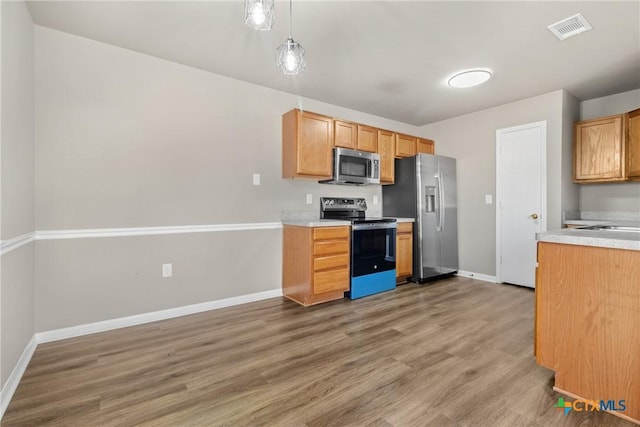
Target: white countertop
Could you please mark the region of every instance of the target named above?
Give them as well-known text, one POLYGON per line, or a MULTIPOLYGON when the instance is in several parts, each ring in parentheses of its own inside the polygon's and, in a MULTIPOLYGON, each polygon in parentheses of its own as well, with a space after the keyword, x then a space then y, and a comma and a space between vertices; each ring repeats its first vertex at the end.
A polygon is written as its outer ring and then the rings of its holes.
MULTIPOLYGON (((322 219, 293 219, 289 220, 283 219, 282 222, 283 225, 288 225, 304 227, 319 227, 342 226, 350 226, 352 222, 344 220, 322 219)), ((409 222, 413 222, 416 220, 413 218, 404 218, 384 217, 387 218, 391 218, 396 219, 398 223, 409 222)))
MULTIPOLYGON (((587 246, 595 246, 608 248, 634 250, 640 250, 640 232, 633 232, 598 230, 587 230, 576 228, 567 228, 559 230, 553 230, 536 234, 536 240, 546 242, 568 244, 587 246)), ((640 222, 634 221, 592 221, 588 220, 585 225, 607 225, 630 226, 639 226, 640 222)))

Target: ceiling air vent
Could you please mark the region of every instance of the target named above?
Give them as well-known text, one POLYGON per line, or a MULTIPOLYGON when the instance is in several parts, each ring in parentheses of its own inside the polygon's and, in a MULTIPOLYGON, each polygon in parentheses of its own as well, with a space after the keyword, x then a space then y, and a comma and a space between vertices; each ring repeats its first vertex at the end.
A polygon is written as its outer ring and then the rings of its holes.
POLYGON ((592 29, 591 25, 586 20, 580 13, 548 26, 549 29, 558 39, 563 40, 592 29))

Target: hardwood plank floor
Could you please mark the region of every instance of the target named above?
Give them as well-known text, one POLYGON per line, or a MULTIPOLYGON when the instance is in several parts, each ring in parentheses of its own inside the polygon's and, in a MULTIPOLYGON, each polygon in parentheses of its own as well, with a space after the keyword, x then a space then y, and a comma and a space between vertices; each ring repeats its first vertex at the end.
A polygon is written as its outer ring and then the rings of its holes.
POLYGON ((571 412, 566 416, 552 407, 561 395, 552 390, 553 372, 537 366, 533 354, 533 290, 457 277, 425 285, 406 284, 393 291, 354 301, 345 300, 304 308, 282 297, 170 320, 39 345, 3 419, 2 426, 259 426, 475 426, 628 426, 632 424, 609 414, 597 412, 571 412))

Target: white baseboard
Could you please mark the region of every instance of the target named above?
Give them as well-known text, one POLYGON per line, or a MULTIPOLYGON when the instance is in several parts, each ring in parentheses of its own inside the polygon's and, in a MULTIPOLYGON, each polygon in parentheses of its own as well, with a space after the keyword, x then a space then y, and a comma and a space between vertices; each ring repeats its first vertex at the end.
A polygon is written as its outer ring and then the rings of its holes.
POLYGON ((42 343, 77 337, 89 334, 138 325, 208 311, 252 302, 280 296, 282 296, 282 289, 274 289, 267 291, 234 297, 179 307, 103 321, 42 332, 36 334, 37 342, 42 343))
POLYGON ((458 276, 470 278, 493 283, 498 283, 496 276, 492 276, 478 273, 470 272, 466 271, 458 270, 457 274, 458 276))
POLYGON ((28 343, 7 380, 4 384, 0 393, 0 420, 1 420, 14 394, 31 359, 36 349, 38 343, 35 334, 28 343))
POLYGON ((185 306, 136 315, 54 330, 36 333, 27 345, 10 375, 0 392, 0 420, 1 420, 12 398, 38 344, 87 335, 94 333, 143 324, 223 308, 276 297, 282 296, 282 289, 274 289, 267 291, 185 306))

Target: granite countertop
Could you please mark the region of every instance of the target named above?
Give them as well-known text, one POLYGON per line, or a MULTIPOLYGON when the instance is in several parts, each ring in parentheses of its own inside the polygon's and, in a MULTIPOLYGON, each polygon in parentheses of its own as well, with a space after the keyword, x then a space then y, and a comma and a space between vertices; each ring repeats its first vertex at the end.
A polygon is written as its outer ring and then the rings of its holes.
MULTIPOLYGON (((640 232, 628 231, 588 230, 578 228, 560 229, 535 234, 538 241, 587 246, 595 246, 608 248, 634 250, 640 250, 640 232)), ((589 221, 584 221, 586 226, 593 225, 640 226, 640 222, 636 221, 589 221)))
MULTIPOLYGON (((306 227, 319 227, 342 226, 350 226, 352 222, 344 220, 322 219, 313 218, 315 219, 283 219, 282 222, 283 225, 288 225, 306 227)), ((413 218, 404 218, 384 217, 387 218, 392 218, 396 219, 398 223, 409 222, 413 222, 416 220, 413 218)))

